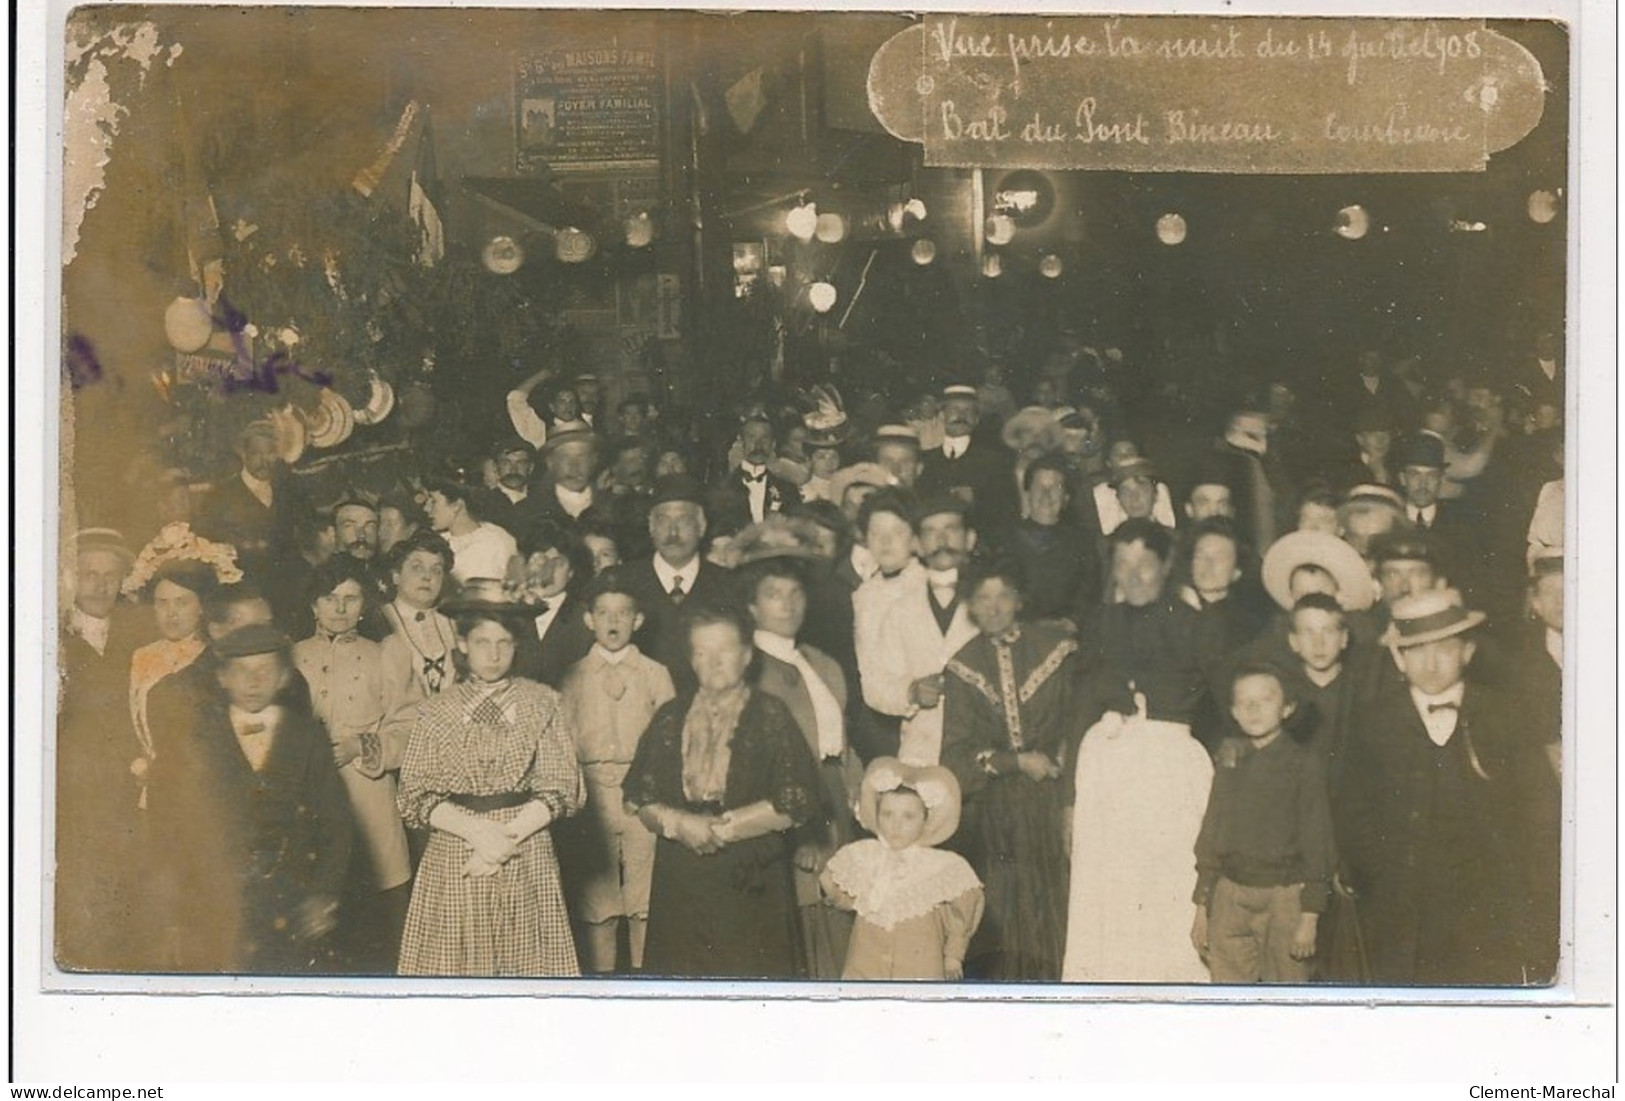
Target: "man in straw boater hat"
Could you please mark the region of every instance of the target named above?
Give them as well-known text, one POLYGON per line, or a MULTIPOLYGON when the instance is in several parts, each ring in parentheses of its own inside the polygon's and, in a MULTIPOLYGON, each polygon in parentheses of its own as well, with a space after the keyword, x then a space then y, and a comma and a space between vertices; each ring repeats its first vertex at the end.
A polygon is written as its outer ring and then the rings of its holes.
POLYGON ((1385 985, 1462 985, 1543 984, 1552 981, 1553 945, 1536 943, 1553 932, 1536 900, 1541 884, 1559 874, 1555 862, 1540 860, 1540 838, 1550 835, 1557 806, 1540 792, 1551 773, 1542 748, 1518 709, 1466 676, 1485 614, 1467 609, 1456 590, 1432 587, 1396 600, 1383 642, 1404 677, 1405 686, 1385 693, 1357 720, 1336 804, 1339 845, 1344 863, 1343 883, 1357 899, 1360 932, 1370 980, 1385 985))
POLYGON ((66 577, 60 639, 56 808, 57 960, 62 968, 95 970, 129 966, 121 938, 131 933, 126 923, 106 919, 124 905, 120 893, 131 877, 114 874, 130 864, 129 848, 135 841, 133 817, 116 794, 132 783, 128 770, 134 735, 129 722, 130 660, 139 638, 128 607, 120 607, 120 590, 134 563, 134 556, 119 532, 104 527, 79 530, 70 543, 72 572, 66 577))

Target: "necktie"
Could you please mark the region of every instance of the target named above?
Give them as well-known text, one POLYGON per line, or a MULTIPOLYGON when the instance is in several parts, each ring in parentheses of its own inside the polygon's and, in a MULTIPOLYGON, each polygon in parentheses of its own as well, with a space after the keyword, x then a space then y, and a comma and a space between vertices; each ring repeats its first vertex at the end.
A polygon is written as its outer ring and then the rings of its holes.
POLYGON ((623 698, 628 688, 624 671, 617 665, 612 664, 606 667, 603 684, 606 694, 613 700, 617 701, 623 698))
POLYGON ((1413 525, 1420 529, 1425 530, 1429 527, 1425 512, 1421 510, 1417 510, 1412 517, 1413 525))
POLYGON ((957 602, 955 590, 948 588, 941 588, 933 586, 930 590, 932 612, 941 633, 946 636, 953 622, 957 602))
POLYGON ((670 598, 674 604, 681 604, 686 596, 683 579, 680 575, 674 578, 669 594, 670 598))

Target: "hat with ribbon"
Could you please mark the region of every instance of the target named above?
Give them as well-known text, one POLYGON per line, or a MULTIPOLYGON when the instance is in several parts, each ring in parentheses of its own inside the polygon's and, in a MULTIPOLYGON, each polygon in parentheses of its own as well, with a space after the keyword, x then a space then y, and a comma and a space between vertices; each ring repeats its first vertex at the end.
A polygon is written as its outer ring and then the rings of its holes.
POLYGON ((951 771, 941 766, 919 766, 905 764, 893 757, 879 757, 870 763, 863 776, 857 810, 858 821, 869 831, 878 832, 878 805, 881 794, 903 788, 914 790, 925 806, 926 822, 917 844, 927 847, 938 845, 952 837, 959 823, 961 807, 961 794, 958 782, 951 771))
POLYGON ((1453 589, 1425 589, 1397 600, 1391 608, 1391 624, 1380 639, 1381 644, 1393 649, 1402 649, 1452 637, 1477 627, 1486 621, 1487 617, 1484 613, 1467 609, 1459 592, 1453 589))
POLYGON ((1293 605, 1290 582, 1293 575, 1301 566, 1313 566, 1324 570, 1336 582, 1338 603, 1347 611, 1365 610, 1374 603, 1375 593, 1370 572, 1364 560, 1352 546, 1336 536, 1322 532, 1294 531, 1279 538, 1269 547, 1262 564, 1262 582, 1267 592, 1282 609, 1290 610, 1293 605))

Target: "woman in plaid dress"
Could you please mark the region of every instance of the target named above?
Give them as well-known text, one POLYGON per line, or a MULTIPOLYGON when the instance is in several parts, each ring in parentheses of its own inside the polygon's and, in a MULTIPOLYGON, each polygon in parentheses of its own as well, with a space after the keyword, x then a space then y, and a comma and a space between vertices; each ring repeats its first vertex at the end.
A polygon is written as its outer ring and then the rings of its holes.
POLYGON ((552 689, 509 675, 522 621, 531 617, 522 607, 501 600, 500 583, 471 580, 462 600, 447 608, 457 625, 457 650, 468 676, 450 690, 423 703, 401 771, 399 806, 406 823, 432 830, 415 882, 399 964, 400 974, 499 976, 575 976, 579 973, 549 825, 582 809, 586 797, 566 713, 552 689))

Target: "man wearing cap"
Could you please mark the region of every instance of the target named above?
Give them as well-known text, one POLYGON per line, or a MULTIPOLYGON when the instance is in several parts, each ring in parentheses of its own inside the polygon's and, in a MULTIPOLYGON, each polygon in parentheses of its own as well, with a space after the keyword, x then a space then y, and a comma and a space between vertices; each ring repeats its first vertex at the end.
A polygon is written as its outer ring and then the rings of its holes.
POLYGON ((1013 457, 1000 441, 976 437, 980 416, 977 392, 973 385, 951 385, 942 390, 943 444, 925 454, 919 484, 922 494, 968 489, 972 496, 972 517, 977 526, 987 531, 1004 531, 1019 516, 1019 502, 1015 491, 1013 457))
POLYGON ((708 527, 701 484, 689 475, 672 475, 657 481, 648 518, 649 535, 654 548, 652 555, 620 567, 645 619, 634 640, 641 651, 666 666, 679 693, 692 690, 697 682, 679 619, 680 607, 690 599, 712 604, 728 597, 730 588, 728 571, 703 557, 699 552, 708 527))
POLYGON ((963 500, 945 493, 927 499, 920 507, 914 532, 925 574, 899 593, 885 610, 873 645, 860 647, 859 663, 863 694, 871 708, 902 719, 899 756, 906 763, 924 765, 938 764, 943 728, 943 670, 950 659, 978 633, 959 595, 959 576, 976 545, 976 533, 968 521, 963 500))
POLYGON ((1545 983, 1553 977, 1532 967, 1543 947, 1531 941, 1537 926, 1530 896, 1535 860, 1529 848, 1544 829, 1539 820, 1548 809, 1536 786, 1551 775, 1542 750, 1515 710, 1489 689, 1466 679, 1483 613, 1467 609, 1456 590, 1434 588, 1396 600, 1384 641, 1404 678, 1404 686, 1385 693, 1359 720, 1350 742, 1342 792, 1336 801, 1339 845, 1348 871, 1342 882, 1355 893, 1371 980, 1382 985, 1452 985, 1545 983))
POLYGON ((542 518, 550 517, 567 526, 598 502, 595 485, 599 459, 599 437, 590 430, 582 426, 560 430, 555 427, 542 448, 547 475, 538 491, 541 499, 538 508, 542 518))
POLYGON ((548 511, 544 497, 534 490, 532 483, 535 467, 534 452, 528 441, 515 434, 498 439, 490 453, 495 465, 497 484, 486 504, 486 511, 490 520, 516 536, 533 528, 542 520, 548 511))
POLYGON ((298 973, 331 968, 329 936, 336 923, 337 903, 353 845, 353 822, 328 738, 313 718, 278 702, 292 675, 288 639, 269 624, 250 624, 213 642, 217 687, 201 705, 196 737, 176 747, 180 760, 171 763, 169 797, 152 807, 155 843, 168 869, 161 903, 176 954, 171 966, 180 971, 298 973))
POLYGON ((128 705, 131 655, 139 639, 119 603, 119 591, 135 560, 117 530, 83 529, 73 538, 70 605, 60 628, 60 682, 57 743, 56 834, 57 960, 65 969, 123 969, 141 964, 130 952, 139 933, 118 917, 140 885, 126 872, 133 866, 136 840, 135 793, 128 767, 133 736, 128 705))
POLYGON ((886 472, 890 484, 913 490, 918 483, 923 469, 920 439, 916 429, 904 424, 885 424, 876 429, 874 440, 875 463, 886 472))

